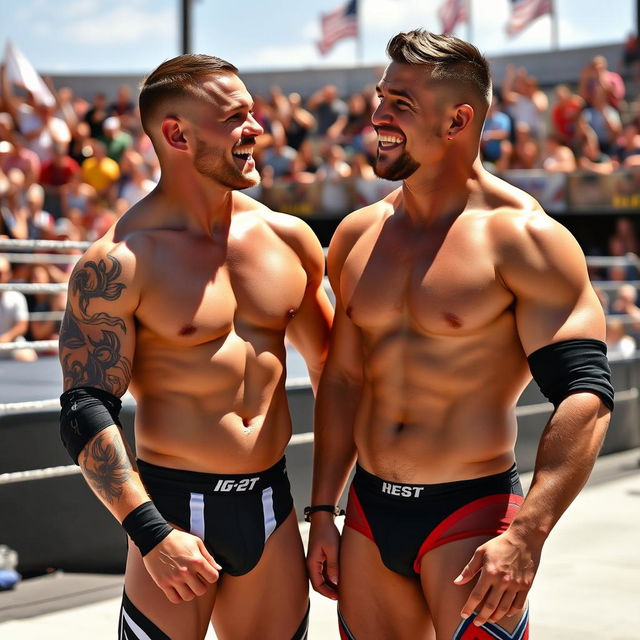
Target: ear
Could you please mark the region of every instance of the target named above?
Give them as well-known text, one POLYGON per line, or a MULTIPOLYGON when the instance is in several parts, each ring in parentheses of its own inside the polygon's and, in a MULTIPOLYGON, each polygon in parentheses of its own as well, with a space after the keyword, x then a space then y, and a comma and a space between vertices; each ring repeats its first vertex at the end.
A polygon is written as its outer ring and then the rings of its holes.
POLYGON ((188 144, 183 131, 183 126, 180 120, 175 117, 169 116, 164 118, 161 124, 161 133, 166 143, 173 148, 182 151, 186 151, 188 148, 188 144))
POLYGON ((475 116, 474 109, 470 104, 464 103, 455 106, 452 111, 451 118, 446 134, 447 139, 451 140, 469 127, 475 116))

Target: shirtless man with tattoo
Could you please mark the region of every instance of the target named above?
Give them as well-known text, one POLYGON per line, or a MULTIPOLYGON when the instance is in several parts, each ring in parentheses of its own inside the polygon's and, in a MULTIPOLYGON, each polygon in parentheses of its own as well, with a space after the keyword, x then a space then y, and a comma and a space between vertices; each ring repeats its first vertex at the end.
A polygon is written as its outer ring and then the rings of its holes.
POLYGON ((157 189, 127 212, 79 261, 70 280, 68 305, 59 342, 65 390, 61 398, 61 436, 95 493, 130 536, 119 638, 189 640, 204 638, 210 619, 220 640, 307 638, 308 594, 304 557, 283 456, 292 431, 285 390, 285 335, 304 357, 315 389, 326 355, 332 310, 322 286, 325 258, 316 237, 301 220, 271 211, 238 191, 259 183, 251 150, 262 130, 252 115, 253 101, 232 64, 210 56, 186 54, 163 63, 145 81, 140 94, 140 117, 160 159, 163 174, 157 189), (129 387, 137 402, 135 457, 123 437, 118 418, 120 398, 129 387))
POLYGON ((478 158, 479 142, 492 90, 487 62, 475 47, 456 38, 419 30, 394 36, 387 47, 391 60, 377 88, 380 101, 372 119, 378 134, 377 173, 384 178, 403 181, 403 186, 384 199, 345 218, 332 238, 328 259, 329 276, 336 296, 336 310, 328 358, 321 378, 316 406, 313 502, 306 510, 311 526, 307 564, 314 589, 338 601, 341 637, 365 640, 527 639, 526 601, 547 535, 588 478, 603 439, 614 399, 603 341, 605 326, 601 307, 588 279, 584 258, 573 236, 543 212, 536 200, 485 171, 478 158), (532 375, 555 407, 540 442, 531 489, 524 500, 514 461, 516 430, 515 404, 532 375), (355 462, 341 542, 333 520, 337 503, 355 462))

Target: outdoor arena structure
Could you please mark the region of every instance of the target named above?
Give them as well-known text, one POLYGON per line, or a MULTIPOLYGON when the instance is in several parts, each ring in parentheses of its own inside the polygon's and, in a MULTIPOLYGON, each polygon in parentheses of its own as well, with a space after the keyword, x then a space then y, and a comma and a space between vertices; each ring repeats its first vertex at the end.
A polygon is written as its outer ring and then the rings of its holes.
MULTIPOLYGON (((0 542, 19 552, 18 570, 26 577, 58 569, 67 571, 118 573, 124 570, 126 537, 122 529, 87 486, 77 466, 72 464, 59 438, 58 415, 62 378, 57 355, 44 355, 35 362, 20 362, 0 358, 0 542)), ((506 178, 535 196, 549 212, 572 231, 584 247, 591 237, 608 233, 616 215, 637 215, 640 211, 640 172, 621 172, 613 176, 553 175, 541 171, 511 172, 506 178)), ((313 394, 300 356, 289 350, 287 392, 294 434, 285 454, 298 518, 310 499, 313 434, 313 394)), ((602 452, 604 454, 640 447, 640 350, 631 358, 611 361, 616 406, 602 452)), ((305 96, 324 84, 333 83, 345 95, 377 82, 382 67, 261 72, 239 70, 250 91, 267 95, 270 86, 277 85, 284 91, 296 91, 305 96)), ((620 44, 582 49, 491 58, 493 77, 502 78, 507 63, 526 67, 546 89, 563 82, 574 85, 585 62, 596 55, 603 55, 616 64, 621 54, 620 44)), ((518 420, 517 461, 521 473, 533 470, 538 442, 552 409, 533 382, 524 390, 516 410, 518 420)), ((51 74, 55 86, 69 86, 79 95, 89 99, 96 91, 114 95, 120 85, 127 84, 136 92, 143 76, 87 76, 51 74)), ((14 260, 38 259, 70 245, 31 245, 30 249, 50 253, 24 253, 24 247, 0 241, 0 253, 14 260)), ((316 214, 310 199, 311 216, 307 220, 325 246, 339 219, 316 214)), ((134 399, 126 394, 121 415, 128 440, 133 443, 134 399)), ((593 257, 588 260, 593 268, 633 263, 635 258, 593 257)), ((62 285, 0 285, 29 293, 38 290, 56 293, 62 285)), ((56 343, 31 343, 40 353, 56 352, 56 343)), ((610 291, 620 282, 597 282, 602 289, 610 291)), ((23 345, 0 345, 0 350, 23 349, 23 345)), ((284 197, 280 210, 287 211, 288 198, 284 197)), ((293 195, 299 203, 300 193, 293 195)))

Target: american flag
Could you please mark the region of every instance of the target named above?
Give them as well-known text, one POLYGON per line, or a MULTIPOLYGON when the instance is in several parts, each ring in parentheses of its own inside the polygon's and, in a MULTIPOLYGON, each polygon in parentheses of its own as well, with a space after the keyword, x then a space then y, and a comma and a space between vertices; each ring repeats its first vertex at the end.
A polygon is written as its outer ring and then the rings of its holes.
POLYGON ((531 23, 539 17, 546 14, 551 14, 553 9, 552 4, 552 0, 511 0, 512 13, 509 21, 506 27, 506 31, 509 36, 514 36, 526 28, 531 23))
POLYGON ((319 51, 322 55, 326 55, 338 41, 345 38, 358 36, 358 4, 357 0, 350 0, 347 4, 331 12, 321 16, 321 21, 322 39, 317 43, 319 51))
POLYGON ((440 19, 442 33, 452 33, 457 24, 468 21, 468 4, 467 0, 445 0, 438 10, 438 15, 440 19))

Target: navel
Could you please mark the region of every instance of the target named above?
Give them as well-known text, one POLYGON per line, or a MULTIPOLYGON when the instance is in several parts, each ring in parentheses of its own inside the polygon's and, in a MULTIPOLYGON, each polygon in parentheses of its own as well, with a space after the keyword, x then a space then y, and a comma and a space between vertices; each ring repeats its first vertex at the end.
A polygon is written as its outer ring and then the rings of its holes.
POLYGON ((442 314, 445 320, 452 328, 459 329, 463 326, 463 324, 459 316, 455 314, 447 312, 445 312, 442 314))

